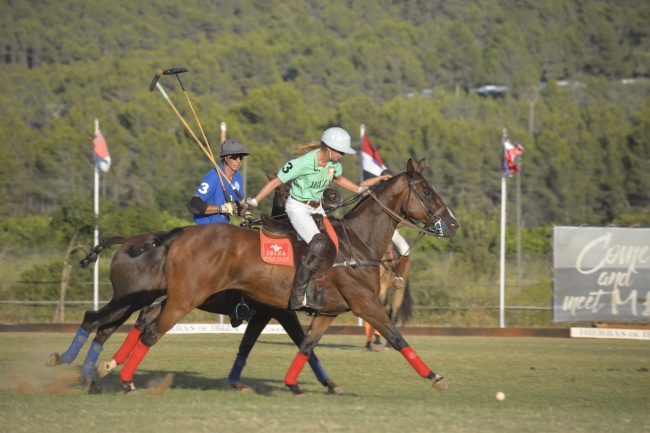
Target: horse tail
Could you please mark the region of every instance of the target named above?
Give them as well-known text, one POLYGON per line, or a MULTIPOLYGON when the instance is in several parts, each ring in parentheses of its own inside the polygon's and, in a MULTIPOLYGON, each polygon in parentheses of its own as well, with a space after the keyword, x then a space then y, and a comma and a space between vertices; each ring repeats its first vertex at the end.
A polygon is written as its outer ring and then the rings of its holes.
POLYGON ((102 251, 106 248, 113 245, 120 244, 124 243, 127 237, 118 235, 106 237, 101 239, 99 244, 94 247, 91 252, 87 254, 85 258, 80 261, 81 268, 86 268, 92 263, 96 262, 99 254, 102 251))
POLYGON ((397 313, 397 322, 401 321, 402 324, 405 324, 413 318, 414 311, 414 307, 413 298, 410 288, 410 281, 407 279, 404 290, 404 298, 402 303, 397 313))
POLYGON ((155 232, 153 241, 150 243, 146 243, 142 245, 133 245, 126 250, 130 257, 137 257, 149 251, 162 247, 168 248, 171 243, 179 237, 184 232, 184 227, 178 227, 165 232, 155 232))

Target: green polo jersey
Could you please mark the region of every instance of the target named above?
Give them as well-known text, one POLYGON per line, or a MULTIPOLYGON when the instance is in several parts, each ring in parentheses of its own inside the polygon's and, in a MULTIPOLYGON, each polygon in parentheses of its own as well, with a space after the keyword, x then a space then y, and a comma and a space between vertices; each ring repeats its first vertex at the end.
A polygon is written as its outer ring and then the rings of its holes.
POLYGON ((342 166, 339 162, 329 161, 325 167, 318 167, 317 154, 320 149, 316 149, 286 163, 282 169, 277 173, 277 177, 284 183, 292 181, 290 193, 295 199, 303 201, 320 201, 324 191, 333 179, 342 175, 342 166))

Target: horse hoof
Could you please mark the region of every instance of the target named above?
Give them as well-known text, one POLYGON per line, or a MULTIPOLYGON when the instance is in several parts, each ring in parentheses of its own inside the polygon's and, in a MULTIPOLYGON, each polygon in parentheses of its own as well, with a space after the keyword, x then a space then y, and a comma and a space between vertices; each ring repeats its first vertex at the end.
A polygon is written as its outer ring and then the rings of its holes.
POLYGON ((115 368, 116 368, 117 364, 115 360, 111 359, 110 361, 103 361, 97 368, 97 373, 99 378, 102 378, 106 376, 115 368))
POLYGON ((244 393, 254 392, 253 391, 251 387, 239 382, 236 383, 231 383, 227 386, 229 390, 238 391, 244 393))
POLYGON ((137 390, 133 382, 122 382, 124 395, 125 394, 136 394, 137 392, 137 390))
POLYGON ((433 388, 439 391, 443 391, 451 387, 452 386, 451 382, 447 381, 444 377, 436 375, 433 379, 433 388))
POLYGON ((328 394, 340 395, 343 394, 343 390, 340 386, 335 383, 330 379, 327 379, 324 383, 324 384, 328 389, 328 394))
POLYGON ((304 397, 305 395, 305 393, 301 390, 297 384, 295 385, 287 385, 289 389, 290 389, 294 396, 299 397, 304 397))
POLYGON ((45 364, 45 365, 50 367, 60 365, 65 363, 65 362, 60 356, 58 353, 54 352, 49 357, 45 364))

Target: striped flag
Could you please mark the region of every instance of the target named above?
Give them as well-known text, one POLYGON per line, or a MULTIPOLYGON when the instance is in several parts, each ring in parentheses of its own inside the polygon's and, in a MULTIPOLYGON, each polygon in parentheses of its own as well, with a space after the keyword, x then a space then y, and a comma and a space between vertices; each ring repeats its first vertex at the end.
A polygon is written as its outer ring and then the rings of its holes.
POLYGON ((517 172, 521 171, 521 167, 516 163, 515 158, 518 155, 522 154, 524 150, 520 144, 513 145, 507 137, 503 142, 503 176, 509 176, 517 172))
POLYGON ((92 140, 94 145, 93 152, 94 157, 96 166, 103 172, 108 172, 111 164, 111 158, 107 147, 106 142, 99 128, 99 123, 97 119, 95 121, 95 131, 94 136, 92 140))
POLYGON ((380 176, 382 171, 387 169, 378 151, 373 147, 365 133, 364 132, 363 137, 361 150, 362 180, 378 176, 380 176))

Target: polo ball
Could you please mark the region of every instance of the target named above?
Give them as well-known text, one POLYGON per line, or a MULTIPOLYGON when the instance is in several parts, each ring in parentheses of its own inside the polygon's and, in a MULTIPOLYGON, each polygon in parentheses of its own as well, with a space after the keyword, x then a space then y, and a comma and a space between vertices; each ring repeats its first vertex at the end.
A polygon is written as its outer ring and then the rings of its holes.
POLYGON ((502 392, 497 392, 496 395, 496 399, 500 401, 506 400, 505 399, 506 397, 504 393, 502 392))

